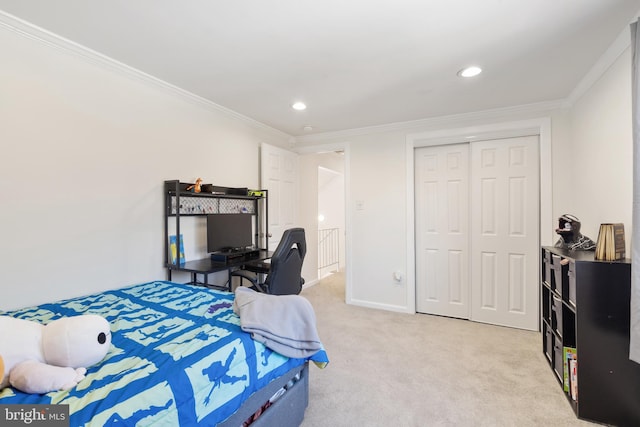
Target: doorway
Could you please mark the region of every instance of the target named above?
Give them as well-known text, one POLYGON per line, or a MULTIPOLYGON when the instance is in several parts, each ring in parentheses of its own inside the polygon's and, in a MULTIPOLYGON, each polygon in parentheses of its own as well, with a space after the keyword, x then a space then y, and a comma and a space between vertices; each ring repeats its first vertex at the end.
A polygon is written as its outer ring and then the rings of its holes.
POLYGON ((345 201, 344 192, 344 173, 324 166, 318 166, 318 278, 320 279, 341 270, 345 263, 344 256, 345 201))

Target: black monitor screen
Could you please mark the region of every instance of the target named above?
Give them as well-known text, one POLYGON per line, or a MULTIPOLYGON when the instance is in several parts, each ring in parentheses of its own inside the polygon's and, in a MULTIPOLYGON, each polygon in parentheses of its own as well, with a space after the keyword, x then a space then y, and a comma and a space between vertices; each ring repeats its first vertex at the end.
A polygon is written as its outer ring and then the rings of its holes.
POLYGON ((253 245, 252 232, 252 214, 213 214, 207 215, 207 249, 209 253, 224 251, 229 251, 248 248, 253 245))

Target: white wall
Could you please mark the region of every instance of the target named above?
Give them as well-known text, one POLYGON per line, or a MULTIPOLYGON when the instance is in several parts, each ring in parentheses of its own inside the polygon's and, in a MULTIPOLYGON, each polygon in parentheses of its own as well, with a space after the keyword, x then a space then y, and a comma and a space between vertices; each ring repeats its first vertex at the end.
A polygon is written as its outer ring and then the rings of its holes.
POLYGON ((600 79, 593 85, 589 91, 576 102, 571 110, 571 150, 569 157, 558 159, 559 163, 571 164, 573 189, 573 207, 565 213, 573 213, 582 221, 582 233, 597 241, 599 224, 609 222, 622 222, 625 226, 627 258, 630 258, 630 245, 632 221, 633 171, 633 154, 631 110, 631 54, 629 48, 620 56, 600 79))
POLYGON ((351 292, 348 296, 351 303, 403 311, 408 303, 405 283, 399 283, 393 280, 393 271, 407 271, 406 175, 405 135, 401 133, 377 135, 350 143, 350 162, 347 167, 350 185, 348 192, 350 196, 347 202, 348 232, 353 248, 346 256, 353 255, 347 264, 348 274, 352 283, 351 292))
MULTIPOLYGON (((193 180, 201 176, 205 183, 227 186, 257 187, 259 180, 259 142, 284 145, 285 137, 206 103, 199 104, 127 72, 115 71, 69 52, 20 35, 0 25, 0 51, 3 55, 0 70, 0 150, 2 154, 0 173, 0 222, 3 226, 3 238, 0 247, 0 283, 3 288, 0 309, 10 309, 166 277, 163 249, 163 181, 167 179, 193 180)), ((194 237, 186 247, 187 259, 197 256, 205 242, 194 237)))

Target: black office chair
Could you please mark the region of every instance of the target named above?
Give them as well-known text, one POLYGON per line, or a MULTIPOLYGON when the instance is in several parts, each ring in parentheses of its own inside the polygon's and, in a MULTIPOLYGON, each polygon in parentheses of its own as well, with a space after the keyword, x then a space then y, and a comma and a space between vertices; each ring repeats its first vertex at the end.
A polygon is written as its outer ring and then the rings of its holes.
POLYGON ((299 228, 285 229, 281 240, 268 263, 259 262, 246 264, 243 269, 232 272, 231 277, 240 277, 242 286, 244 280, 251 282, 253 288, 261 292, 277 295, 300 294, 304 280, 301 276, 301 271, 304 258, 306 254, 306 248, 305 229, 299 228), (261 283, 261 278, 266 277, 261 283))

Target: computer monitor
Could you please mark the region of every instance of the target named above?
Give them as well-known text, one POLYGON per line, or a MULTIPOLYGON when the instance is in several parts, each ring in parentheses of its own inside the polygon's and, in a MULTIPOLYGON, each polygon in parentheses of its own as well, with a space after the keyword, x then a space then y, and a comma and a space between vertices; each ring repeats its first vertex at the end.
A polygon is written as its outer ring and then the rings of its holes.
POLYGON ((252 220, 253 216, 249 214, 235 213, 233 214, 211 214, 207 215, 207 249, 209 253, 222 252, 229 252, 243 250, 253 246, 253 237, 252 220))

